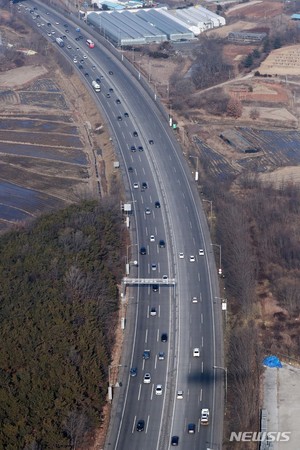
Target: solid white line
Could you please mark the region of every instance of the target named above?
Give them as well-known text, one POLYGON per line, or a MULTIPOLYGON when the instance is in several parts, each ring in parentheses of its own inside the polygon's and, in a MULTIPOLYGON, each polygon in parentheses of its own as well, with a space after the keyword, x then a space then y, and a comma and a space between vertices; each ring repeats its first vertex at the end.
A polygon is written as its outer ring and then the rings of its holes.
POLYGON ((152 400, 153 399, 154 385, 153 383, 152 386, 150 398, 152 400))
POLYGON ((141 384, 139 384, 138 398, 138 402, 140 400, 141 390, 141 384))
POLYGON ((146 329, 145 338, 145 343, 147 343, 148 335, 148 329, 146 329))
POLYGON ((136 415, 134 418, 132 429, 132 435, 134 432, 136 420, 136 415))
POLYGON ((145 433, 147 433, 149 424, 150 416, 148 415, 146 426, 146 430, 145 433))

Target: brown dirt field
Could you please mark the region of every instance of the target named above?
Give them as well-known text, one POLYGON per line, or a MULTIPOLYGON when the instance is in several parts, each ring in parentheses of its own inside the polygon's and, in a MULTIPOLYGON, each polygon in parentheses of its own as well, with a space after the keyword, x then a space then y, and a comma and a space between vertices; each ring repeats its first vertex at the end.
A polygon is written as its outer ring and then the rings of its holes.
POLYGON ((272 18, 277 16, 283 13, 283 3, 277 2, 264 1, 250 5, 246 3, 240 8, 236 8, 234 7, 226 12, 226 17, 238 17, 245 16, 249 20, 258 20, 262 18, 272 18))
POLYGON ((0 89, 12 89, 28 83, 33 81, 49 72, 44 66, 40 65, 28 65, 21 68, 17 68, 9 70, 5 72, 0 73, 0 89))
POLYGON ((228 93, 233 94, 237 97, 242 101, 248 101, 264 103, 289 104, 289 93, 286 88, 278 84, 272 83, 265 83, 259 79, 253 78, 250 83, 244 84, 235 84, 231 86, 229 85, 226 89, 228 93))

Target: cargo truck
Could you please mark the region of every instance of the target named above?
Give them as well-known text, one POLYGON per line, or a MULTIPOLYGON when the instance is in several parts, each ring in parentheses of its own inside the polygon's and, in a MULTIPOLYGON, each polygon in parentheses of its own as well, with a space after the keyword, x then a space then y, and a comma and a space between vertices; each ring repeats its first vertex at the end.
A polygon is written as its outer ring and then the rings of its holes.
POLYGON ((96 92, 100 92, 101 90, 101 88, 100 83, 99 85, 96 81, 92 81, 92 85, 95 91, 96 92))
POLYGON ((56 42, 60 47, 64 47, 65 43, 64 45, 64 40, 61 38, 56 38, 56 42))

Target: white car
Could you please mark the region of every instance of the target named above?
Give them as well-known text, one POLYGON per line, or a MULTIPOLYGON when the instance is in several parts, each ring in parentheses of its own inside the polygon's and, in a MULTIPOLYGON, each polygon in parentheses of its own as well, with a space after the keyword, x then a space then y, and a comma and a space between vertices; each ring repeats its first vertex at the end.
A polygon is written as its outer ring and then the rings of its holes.
POLYGON ((204 256, 204 250, 203 249, 199 249, 199 254, 200 256, 204 256))
POLYGON ((156 387, 155 392, 156 395, 162 395, 163 391, 162 385, 160 384, 159 383, 156 387))
POLYGON ((193 351, 193 357, 200 357, 200 349, 198 348, 194 348, 193 351))
POLYGON ((54 29, 52 32, 51 30, 51 34, 54 35, 55 33, 54 29))
POLYGON ((192 296, 192 303, 198 303, 198 299, 195 295, 193 298, 192 296))
POLYGON ((180 252, 179 254, 179 258, 182 259, 184 258, 184 253, 180 252))
POLYGON ((159 352, 158 355, 158 360, 164 360, 165 358, 165 353, 163 352, 159 352))
POLYGON ((134 189, 138 189, 139 188, 139 184, 135 182, 134 184, 133 182, 133 187, 134 189))
POLYGON ((194 255, 190 255, 190 260, 189 258, 190 262, 195 262, 195 256, 194 255))
POLYGON ((48 32, 47 35, 50 36, 51 36, 51 32, 48 32))
POLYGON ((71 49, 71 46, 69 45, 67 45, 67 49, 71 49))
POLYGON ((156 316, 157 315, 156 308, 154 307, 152 307, 150 311, 150 316, 156 316))
POLYGON ((85 59, 87 59, 87 55, 84 54, 83 57, 85 59))
POLYGON ((73 58, 73 62, 75 63, 79 62, 77 60, 77 58, 73 58))
POLYGON ((154 235, 150 235, 150 242, 155 242, 155 236, 154 235))
POLYGON ((151 210, 147 207, 146 209, 145 207, 145 213, 146 215, 150 215, 151 214, 151 210))
POLYGON ((151 269, 152 271, 156 271, 157 269, 157 265, 155 264, 151 264, 151 269))
POLYGON ((183 391, 182 390, 178 390, 177 393, 177 399, 183 399, 183 391))
POLYGON ((59 22, 55 22, 56 25, 59 25, 59 22))
POLYGON ((201 411, 201 417, 200 421, 201 425, 208 425, 209 423, 209 409, 207 408, 203 408, 201 411))
POLYGON ((150 384, 151 380, 151 376, 150 373, 145 373, 143 381, 145 384, 150 384))

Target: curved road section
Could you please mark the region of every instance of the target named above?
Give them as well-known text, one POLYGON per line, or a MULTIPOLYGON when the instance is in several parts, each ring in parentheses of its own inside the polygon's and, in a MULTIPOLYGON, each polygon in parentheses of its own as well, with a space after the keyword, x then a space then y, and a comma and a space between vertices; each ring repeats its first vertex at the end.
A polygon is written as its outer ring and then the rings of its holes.
MULTIPOLYGON (((220 450, 222 441, 223 407, 223 351, 221 305, 219 300, 218 281, 207 224, 195 183, 174 135, 160 109, 139 83, 112 54, 97 41, 95 49, 89 49, 84 42, 90 35, 81 29, 82 40, 75 40, 78 35, 75 24, 52 11, 37 3, 41 22, 40 31, 50 40, 65 33, 65 46, 59 49, 86 81, 111 129, 116 149, 122 161, 127 199, 132 203, 134 213, 131 219, 132 244, 127 250, 127 273, 124 283, 127 302, 125 340, 120 368, 111 367, 109 373, 113 397, 112 414, 105 449, 124 450, 164 450, 174 445, 183 449, 220 450), (92 80, 100 79, 101 92, 93 92, 92 80), (203 407, 209 411, 208 421, 200 421, 203 407), (139 264, 132 264, 135 259, 139 264)), ((33 7, 33 2, 26 2, 26 6, 33 7)))

